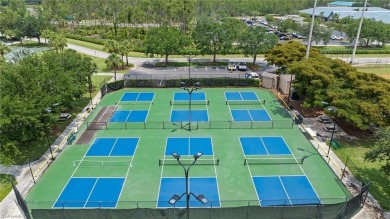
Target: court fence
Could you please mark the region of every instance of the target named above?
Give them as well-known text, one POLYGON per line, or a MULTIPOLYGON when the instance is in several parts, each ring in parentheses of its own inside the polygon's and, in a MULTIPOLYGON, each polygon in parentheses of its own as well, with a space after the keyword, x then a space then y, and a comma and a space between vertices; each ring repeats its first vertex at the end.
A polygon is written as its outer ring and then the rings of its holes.
MULTIPOLYGON (((216 203, 211 202, 211 207, 203 208, 189 208, 190 218, 216 218, 233 219, 240 218, 244 219, 259 218, 320 218, 350 218, 363 207, 367 191, 362 191, 360 194, 348 200, 344 198, 326 199, 321 199, 321 203, 337 203, 335 204, 324 204, 302 205, 290 206, 292 205, 263 207, 259 206, 259 201, 220 201, 216 203)), ((66 207, 54 209, 50 208, 45 209, 34 206, 50 205, 49 203, 35 202, 28 202, 33 218, 47 219, 55 218, 59 219, 64 218, 99 218, 103 219, 110 218, 133 218, 146 219, 151 218, 155 219, 176 218, 186 218, 187 208, 177 208, 173 206, 172 208, 155 208, 156 202, 145 202, 118 202, 118 206, 127 206, 114 209, 103 208, 105 207, 71 209, 66 207)), ((104 207, 104 202, 99 204, 104 207)), ((178 203, 182 206, 186 203, 178 203)), ((98 202, 95 206, 99 206, 98 202)), ((64 207, 67 204, 63 203, 64 207)))
POLYGON ((293 128, 295 123, 289 119, 287 120, 258 121, 246 121, 242 122, 232 121, 218 121, 196 122, 191 122, 190 124, 188 122, 179 122, 159 121, 137 122, 87 122, 87 130, 107 130, 130 129, 189 129, 189 125, 190 125, 192 130, 201 129, 262 129, 285 128, 293 128))

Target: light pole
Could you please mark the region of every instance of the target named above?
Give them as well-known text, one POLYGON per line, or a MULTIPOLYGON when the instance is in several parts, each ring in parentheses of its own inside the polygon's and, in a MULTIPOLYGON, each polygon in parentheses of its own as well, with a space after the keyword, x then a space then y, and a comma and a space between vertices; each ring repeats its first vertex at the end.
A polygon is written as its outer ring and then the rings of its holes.
POLYGON ((185 174, 186 191, 180 195, 174 194, 168 202, 169 204, 174 205, 178 201, 185 195, 186 195, 186 203, 187 219, 189 219, 189 207, 190 195, 194 196, 197 200, 204 204, 206 204, 209 202, 203 194, 197 196, 191 192, 189 190, 188 178, 190 169, 202 155, 204 153, 200 152, 197 152, 194 156, 194 161, 188 166, 187 167, 182 164, 180 160, 180 155, 175 152, 173 152, 172 155, 178 162, 183 169, 185 174))
MULTIPOLYGON (((333 142, 334 134, 336 128, 336 124, 333 120, 333 126, 331 136, 329 147, 327 153, 327 157, 329 157, 330 150, 333 142)), ((327 110, 330 111, 337 111, 337 108, 333 107, 334 106, 329 106, 329 103, 327 102, 322 102, 322 104, 328 106, 327 110)))
POLYGON ((189 66, 188 70, 189 76, 188 77, 190 83, 191 78, 191 74, 190 76, 191 72, 190 70, 191 66, 191 62, 193 57, 192 58, 192 54, 191 54, 187 56, 186 57, 189 63, 189 66))
POLYGON ((188 116, 189 131, 191 131, 191 118, 192 120, 191 111, 192 99, 192 95, 193 91, 201 89, 201 85, 200 82, 198 82, 194 84, 196 86, 191 87, 187 87, 185 83, 186 82, 180 82, 180 86, 182 86, 179 88, 186 90, 188 92, 189 96, 189 114, 188 116))

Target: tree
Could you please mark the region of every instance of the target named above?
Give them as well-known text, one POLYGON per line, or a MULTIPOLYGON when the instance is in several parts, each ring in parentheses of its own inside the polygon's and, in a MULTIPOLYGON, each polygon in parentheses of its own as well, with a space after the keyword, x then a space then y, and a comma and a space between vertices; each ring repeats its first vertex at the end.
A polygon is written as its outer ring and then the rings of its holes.
POLYGON ((123 60, 119 57, 118 56, 116 53, 113 53, 109 55, 105 61, 105 62, 107 65, 108 66, 112 69, 114 69, 114 79, 116 82, 116 73, 118 66, 120 66, 123 62, 123 60))
POLYGON ((390 174, 390 126, 386 126, 388 127, 380 128, 376 131, 375 130, 375 135, 377 139, 374 144, 372 148, 365 154, 365 161, 373 162, 378 161, 384 161, 384 163, 381 167, 380 170, 386 174, 388 177, 390 174))
MULTIPOLYGON (((294 62, 300 61, 305 57, 306 51, 306 46, 301 44, 301 43, 293 41, 290 41, 286 43, 280 43, 272 49, 268 51, 265 55, 265 59, 268 63, 268 65, 275 65, 279 67, 280 67, 280 72, 285 72, 288 66, 294 62)), ((311 48, 310 53, 310 57, 315 57, 319 55, 319 51, 314 48, 311 48)))
POLYGON ((158 55, 165 56, 165 61, 167 64, 169 55, 176 54, 174 53, 179 53, 181 49, 189 43, 186 37, 180 31, 180 30, 175 27, 161 26, 162 27, 153 28, 148 31, 145 42, 144 41, 145 49, 145 53, 151 57, 152 57, 156 54, 158 55))
POLYGON ((67 41, 65 37, 61 34, 54 34, 49 40, 49 46, 54 47, 57 53, 60 51, 63 52, 64 47, 68 46, 67 45, 67 41))
POLYGON ((106 49, 108 53, 118 53, 119 47, 119 43, 117 41, 113 40, 107 40, 104 44, 104 48, 106 49))
POLYGON ((261 53, 265 53, 267 50, 272 48, 278 43, 278 39, 276 35, 272 33, 267 32, 265 28, 259 27, 251 27, 247 29, 245 30, 247 31, 242 32, 240 37, 238 39, 238 46, 243 52, 246 56, 250 56, 253 57, 253 64, 255 64, 257 55, 261 53))
POLYGON ((20 151, 34 150, 34 147, 42 142, 48 127, 57 120, 58 113, 73 106, 75 100, 81 98, 87 87, 88 78, 92 73, 93 64, 90 58, 78 54, 74 51, 70 50, 66 50, 63 54, 58 54, 53 51, 46 52, 39 56, 35 55, 29 55, 15 62, 7 62, 0 65, 0 124, 1 128, 0 137, 0 157, 7 162, 20 155, 20 151), (47 113, 46 108, 52 107, 55 102, 61 105, 52 109, 52 113, 47 113))
POLYGON ((4 56, 6 53, 11 51, 11 49, 5 45, 4 44, 0 44, 0 54, 3 59, 4 57, 4 56))
POLYGON ((196 48, 200 51, 202 55, 207 54, 213 54, 213 62, 216 62, 216 54, 220 53, 225 54, 231 49, 233 44, 237 39, 240 32, 245 28, 241 25, 245 25, 237 19, 225 19, 221 22, 217 21, 212 18, 206 17, 202 17, 198 22, 193 32, 192 37, 196 45, 196 48))

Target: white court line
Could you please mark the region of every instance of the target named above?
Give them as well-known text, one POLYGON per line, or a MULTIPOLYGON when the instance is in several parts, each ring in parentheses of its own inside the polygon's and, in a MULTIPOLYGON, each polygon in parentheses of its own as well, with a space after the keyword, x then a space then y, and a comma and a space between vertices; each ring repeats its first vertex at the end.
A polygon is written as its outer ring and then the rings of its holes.
POLYGON ((254 121, 249 110, 246 110, 248 113, 252 122, 254 121))
POLYGON ((126 123, 132 111, 133 110, 125 110, 123 111, 128 111, 128 114, 125 121, 124 122, 126 123))
POLYGON ((135 102, 137 102, 141 93, 139 91, 136 99, 135 102))
POLYGON ((279 175, 278 178, 280 182, 287 197, 290 204, 292 205, 291 199, 290 198, 287 192, 281 179, 279 175))
POLYGON ((112 147, 109 153, 109 155, 110 157, 113 150, 114 149, 116 144, 118 140, 118 139, 117 137, 113 145, 112 146, 112 147))
MULTIPOLYGON (((267 153, 267 155, 270 155, 267 149, 267 147, 262 138, 261 136, 260 139, 267 153)), ((265 137, 264 135, 263 137, 265 137)))
POLYGON ((127 170, 125 177, 125 179, 123 183, 122 188, 119 194, 117 202, 115 206, 115 208, 116 208, 121 196, 121 193, 122 195, 124 185, 125 185, 128 178, 129 172, 132 167, 133 167, 132 164, 133 158, 136 153, 137 149, 138 149, 138 145, 140 140, 139 136, 138 139, 136 147, 132 157, 131 158, 130 164, 127 170))
MULTIPOLYGON (((161 182, 163 177, 164 165, 165 167, 164 162, 161 166, 160 182, 159 185, 157 197, 156 202, 156 208, 158 208, 158 202, 160 194, 161 186, 161 182)), ((171 137, 167 137, 166 139, 165 150, 163 158, 164 157, 165 160, 165 156, 167 147, 168 139, 171 137)))
POLYGON ((83 207, 84 209, 86 207, 86 203, 87 204, 90 197, 99 179, 100 178, 96 178, 95 182, 91 190, 89 195, 88 196, 86 201, 83 207))

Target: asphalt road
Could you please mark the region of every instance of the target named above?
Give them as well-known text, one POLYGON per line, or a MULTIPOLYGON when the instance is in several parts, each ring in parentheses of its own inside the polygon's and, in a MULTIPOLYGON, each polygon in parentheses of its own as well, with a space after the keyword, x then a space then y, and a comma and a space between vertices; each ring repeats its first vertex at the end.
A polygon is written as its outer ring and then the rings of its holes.
MULTIPOLYGON (((134 64, 135 68, 131 70, 130 74, 135 76, 136 74, 138 78, 143 77, 151 77, 151 75, 159 75, 159 78, 164 77, 167 79, 173 75, 176 75, 185 78, 187 78, 190 73, 192 78, 201 77, 203 78, 208 77, 235 77, 233 78, 244 77, 245 72, 241 71, 235 71, 231 72, 226 69, 226 67, 191 67, 190 71, 188 67, 170 68, 158 68, 150 67, 150 64, 158 60, 154 58, 143 58, 129 57, 129 62, 134 64)), ((107 53, 102 51, 98 51, 69 43, 68 44, 67 48, 72 49, 78 52, 89 55, 101 58, 106 58, 110 55, 107 53)), ((354 58, 354 65, 360 65, 378 63, 383 64, 387 63, 390 64, 390 57, 384 58, 354 58)), ((264 72, 272 72, 276 70, 274 67, 267 67, 266 62, 262 58, 258 58, 256 63, 262 67, 259 73, 264 72)), ((338 58, 350 64, 351 59, 351 55, 345 55, 343 56, 336 56, 333 58, 338 58)), ((251 62, 254 60, 251 58, 234 58, 233 61, 242 61, 251 62)), ((178 61, 183 62, 187 61, 187 58, 183 57, 183 58, 170 59, 170 61, 178 61)), ((191 62, 195 62, 203 60, 206 58, 193 58, 191 62)), ((118 74, 119 77, 123 74, 118 74)), ((36 39, 33 40, 37 41, 36 39)))

